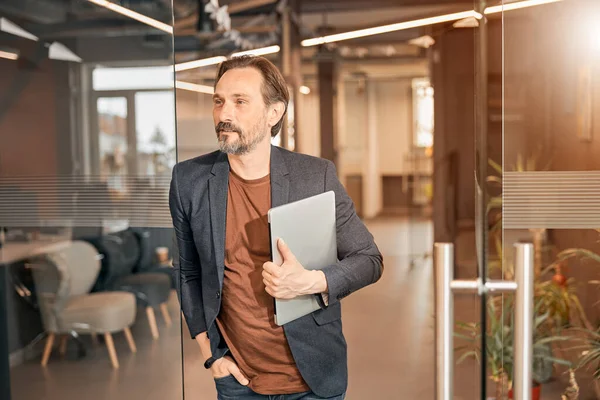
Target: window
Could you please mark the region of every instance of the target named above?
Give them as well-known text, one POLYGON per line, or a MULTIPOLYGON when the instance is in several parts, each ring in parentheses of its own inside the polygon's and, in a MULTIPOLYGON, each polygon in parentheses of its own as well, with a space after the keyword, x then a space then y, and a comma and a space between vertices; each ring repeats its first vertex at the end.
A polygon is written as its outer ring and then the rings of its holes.
POLYGON ((175 134, 175 105, 173 71, 172 66, 128 68, 111 68, 98 66, 92 71, 94 95, 97 115, 97 146, 93 151, 99 155, 97 167, 102 178, 106 181, 111 189, 118 192, 126 192, 127 188, 122 185, 127 175, 141 177, 160 176, 170 176, 170 172, 176 161, 175 134))
POLYGON ((414 126, 413 143, 415 147, 422 148, 429 148, 433 146, 434 112, 434 90, 428 78, 418 78, 413 80, 412 84, 413 96, 413 120, 414 126))

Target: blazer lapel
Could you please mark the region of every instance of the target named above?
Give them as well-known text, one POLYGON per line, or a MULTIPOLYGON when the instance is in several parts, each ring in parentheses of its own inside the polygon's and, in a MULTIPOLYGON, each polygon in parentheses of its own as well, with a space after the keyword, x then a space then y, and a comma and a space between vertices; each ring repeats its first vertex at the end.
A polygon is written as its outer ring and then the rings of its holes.
POLYGON ((218 272, 219 285, 222 287, 224 273, 225 239, 226 217, 229 171, 229 165, 226 153, 220 153, 215 162, 211 171, 212 175, 208 182, 210 215, 212 235, 216 264, 218 272))
POLYGON ((289 181, 287 165, 286 165, 283 152, 279 147, 271 146, 271 161, 270 165, 271 183, 271 207, 276 207, 288 203, 289 197, 289 181))

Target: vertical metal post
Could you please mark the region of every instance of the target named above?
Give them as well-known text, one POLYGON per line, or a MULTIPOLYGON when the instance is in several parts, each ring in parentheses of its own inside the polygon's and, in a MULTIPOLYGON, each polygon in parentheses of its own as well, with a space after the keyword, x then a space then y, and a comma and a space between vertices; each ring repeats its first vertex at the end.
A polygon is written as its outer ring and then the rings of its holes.
POLYGON ((533 346, 533 293, 534 271, 534 252, 533 245, 528 243, 517 243, 515 246, 515 279, 517 286, 515 299, 514 344, 514 351, 513 390, 515 400, 531 400, 532 380, 533 346))
POLYGON ((453 394, 453 331, 452 327, 454 315, 453 298, 451 288, 451 283, 453 279, 453 271, 454 249, 453 244, 449 243, 436 243, 434 251, 436 288, 436 300, 435 304, 436 326, 436 400, 452 400, 453 394))
POLYGON ((8 327, 7 302, 8 289, 7 284, 7 272, 8 266, 0 264, 0 399, 5 400, 11 400, 11 382, 9 358, 8 327))

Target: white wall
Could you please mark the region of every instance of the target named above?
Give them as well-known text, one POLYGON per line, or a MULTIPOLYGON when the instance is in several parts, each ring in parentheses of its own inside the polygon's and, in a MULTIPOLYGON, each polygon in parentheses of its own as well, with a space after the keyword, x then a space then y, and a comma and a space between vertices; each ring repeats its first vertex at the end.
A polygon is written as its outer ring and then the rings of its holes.
POLYGON ((364 217, 375 217, 382 209, 382 196, 381 175, 399 176, 413 173, 414 164, 408 161, 412 145, 413 126, 411 78, 369 79, 366 75, 363 80, 355 78, 344 81, 342 90, 344 101, 341 125, 346 129, 338 134, 340 155, 339 159, 342 182, 349 175, 361 175, 363 180, 364 217))
POLYGON ((402 175, 411 172, 411 166, 406 160, 411 150, 413 129, 411 80, 405 79, 390 81, 379 81, 373 82, 376 99, 376 112, 378 128, 377 136, 379 144, 379 171, 381 175, 402 175))

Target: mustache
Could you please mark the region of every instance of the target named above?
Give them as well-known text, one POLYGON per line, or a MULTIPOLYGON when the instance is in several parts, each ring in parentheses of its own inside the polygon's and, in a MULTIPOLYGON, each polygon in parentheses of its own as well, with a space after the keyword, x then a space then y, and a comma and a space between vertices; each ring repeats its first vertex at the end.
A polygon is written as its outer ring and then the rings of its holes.
POLYGON ((241 133, 241 129, 235 125, 231 123, 227 122, 220 122, 215 126, 216 133, 220 133, 222 131, 231 131, 235 132, 239 134, 241 133))

